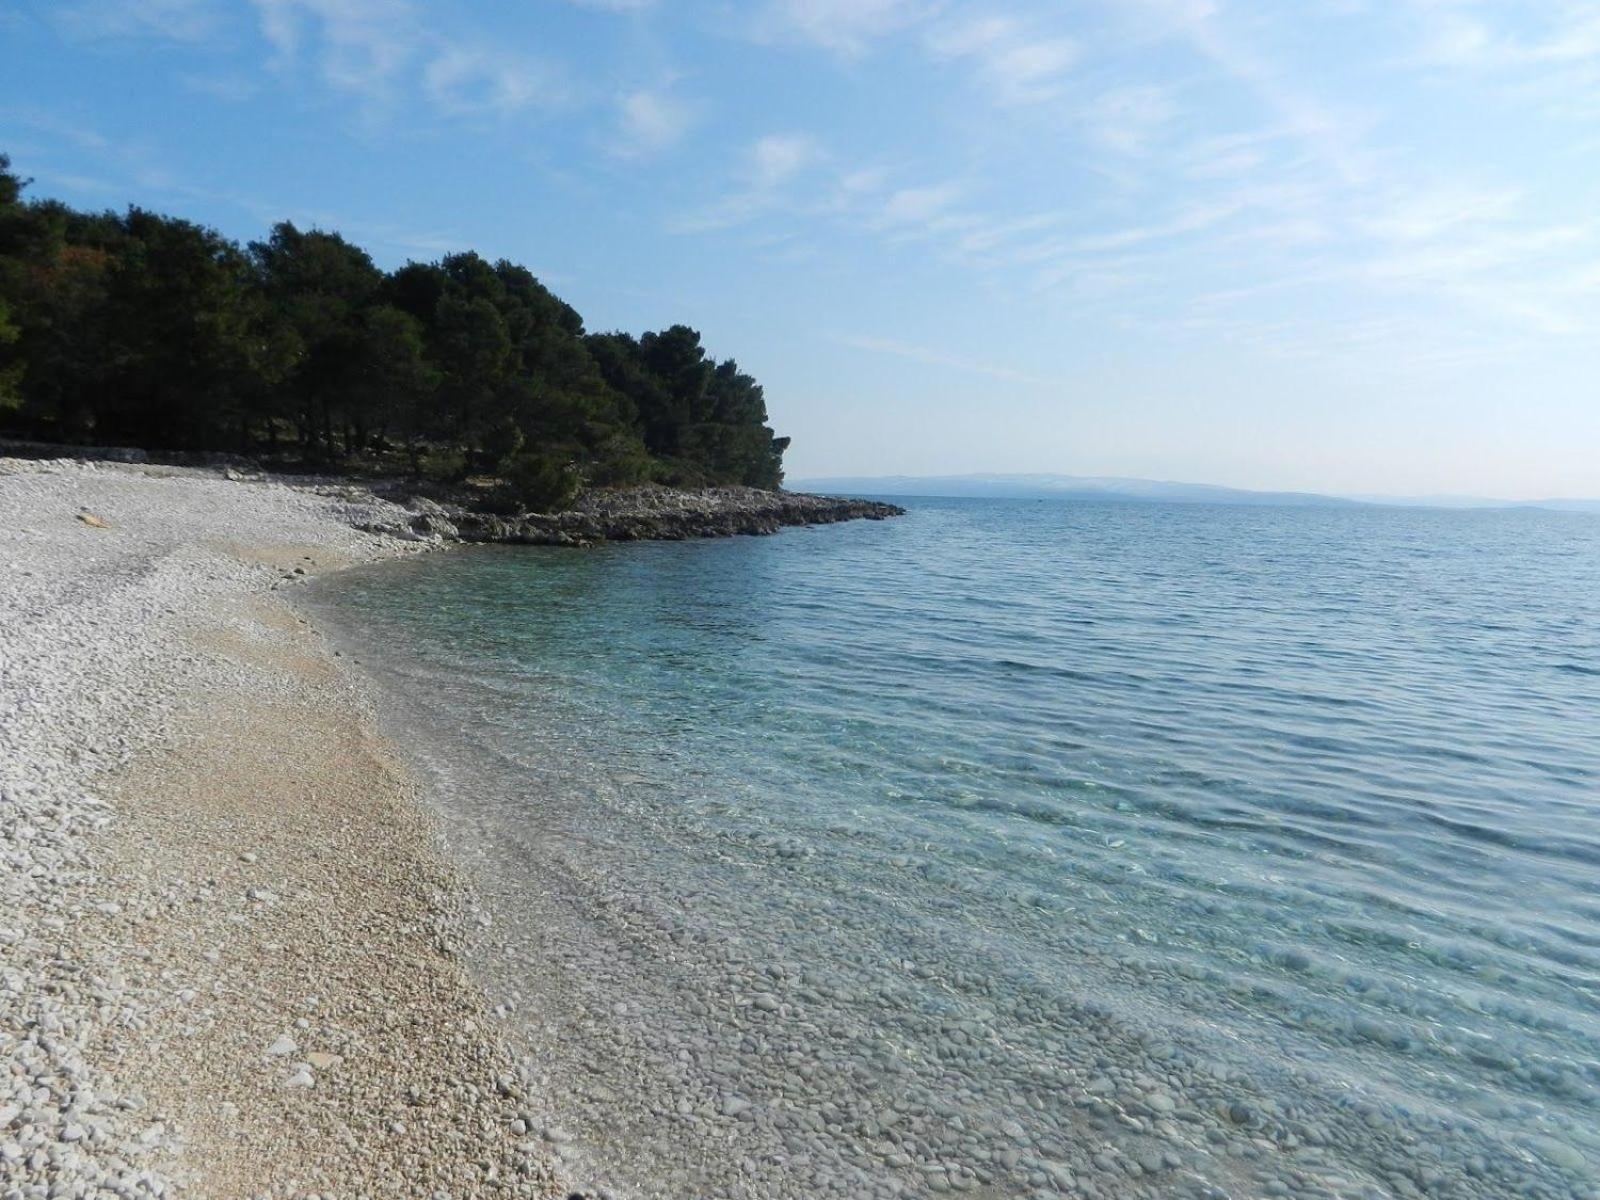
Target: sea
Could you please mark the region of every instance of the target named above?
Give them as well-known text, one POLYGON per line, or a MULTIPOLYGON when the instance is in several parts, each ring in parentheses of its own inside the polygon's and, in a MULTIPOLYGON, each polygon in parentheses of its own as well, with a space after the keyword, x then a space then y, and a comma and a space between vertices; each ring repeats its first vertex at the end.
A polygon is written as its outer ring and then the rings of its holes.
POLYGON ((905 517, 743 538, 558 548, 478 547, 352 570, 312 585, 324 627, 374 682, 382 721, 416 771, 477 894, 471 961, 533 1084, 525 1131, 584 1195, 622 1197, 1041 1197, 1600 1198, 1600 517, 1552 512, 909 499, 905 517))

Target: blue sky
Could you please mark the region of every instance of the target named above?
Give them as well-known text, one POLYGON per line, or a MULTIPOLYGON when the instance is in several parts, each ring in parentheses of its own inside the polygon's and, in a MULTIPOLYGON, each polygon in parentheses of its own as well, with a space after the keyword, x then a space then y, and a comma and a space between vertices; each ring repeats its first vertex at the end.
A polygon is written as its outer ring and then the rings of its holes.
POLYGON ((284 217, 345 232, 387 266, 467 247, 526 263, 599 329, 691 324, 765 383, 776 425, 794 436, 790 475, 987 471, 1098 473, 1353 492, 1473 492, 1519 497, 1600 494, 1600 6, 1590 0, 1076 0, 534 0, 489 4, 410 0, 0 0, 0 141, 38 194, 98 208, 135 202, 197 218, 244 239, 284 217))

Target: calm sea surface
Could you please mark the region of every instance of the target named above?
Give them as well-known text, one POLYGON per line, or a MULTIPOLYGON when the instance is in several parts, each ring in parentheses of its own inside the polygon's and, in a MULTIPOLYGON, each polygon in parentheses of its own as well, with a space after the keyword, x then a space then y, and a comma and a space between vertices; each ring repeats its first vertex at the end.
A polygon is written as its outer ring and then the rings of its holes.
POLYGON ((529 1059, 542 1098, 529 1120, 581 1184, 623 1196, 1016 1196, 1600 1197, 1600 519, 1581 515, 915 500, 907 518, 733 540, 562 550, 480 549, 358 570, 317 586, 338 638, 378 678, 388 721, 435 792, 452 844, 476 871, 486 913, 477 964, 529 1059))

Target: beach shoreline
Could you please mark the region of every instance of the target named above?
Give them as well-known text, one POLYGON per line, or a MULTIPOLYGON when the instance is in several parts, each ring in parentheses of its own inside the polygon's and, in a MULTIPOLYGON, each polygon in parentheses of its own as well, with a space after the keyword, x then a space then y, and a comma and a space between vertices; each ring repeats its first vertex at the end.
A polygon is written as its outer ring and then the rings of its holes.
POLYGON ((527 1120, 524 1079, 459 951, 478 913, 415 783, 374 727, 368 694, 290 599, 296 584, 322 572, 427 550, 398 506, 345 488, 231 481, 213 471, 0 459, 3 652, 0 658, 0 827, 5 857, 0 1049, 8 1070, 0 1096, 0 1182, 20 1195, 208 1196, 540 1196, 557 1194, 547 1140, 527 1120))
POLYGON ((674 487, 651 484, 585 490, 559 511, 533 512, 513 506, 483 479, 455 484, 409 476, 280 473, 246 457, 206 452, 152 452, 128 447, 84 447, 0 439, 0 461, 97 464, 169 473, 181 472, 218 475, 231 481, 270 483, 342 496, 346 499, 389 502, 380 515, 357 523, 369 532, 436 543, 491 544, 585 548, 611 541, 680 540, 773 534, 784 528, 862 520, 878 521, 906 514, 900 505, 853 496, 826 495, 742 486, 674 487))

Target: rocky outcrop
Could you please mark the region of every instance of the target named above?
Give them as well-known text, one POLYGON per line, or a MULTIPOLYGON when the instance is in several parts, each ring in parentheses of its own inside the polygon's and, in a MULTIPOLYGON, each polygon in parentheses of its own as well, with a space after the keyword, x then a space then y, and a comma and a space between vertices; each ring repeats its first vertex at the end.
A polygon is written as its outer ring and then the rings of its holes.
POLYGON ((605 541, 662 540, 772 533, 785 526, 824 524, 858 519, 877 520, 904 514, 902 508, 881 502, 739 487, 708 488, 689 491, 656 487, 591 493, 580 498, 572 509, 557 513, 502 516, 418 498, 407 505, 417 511, 410 528, 417 535, 467 542, 583 546, 605 541))
POLYGON ((190 471, 240 481, 288 483, 345 503, 357 511, 376 497, 409 514, 404 523, 390 518, 375 522, 367 512, 355 523, 367 531, 419 541, 584 546, 606 541, 665 540, 776 533, 781 527, 826 524, 859 519, 876 520, 905 514, 899 506, 876 501, 732 486, 688 490, 651 486, 584 493, 569 510, 553 513, 502 514, 486 510, 493 492, 393 476, 356 478, 341 475, 272 473, 255 460, 217 453, 148 452, 132 448, 65 446, 0 439, 0 454, 13 458, 113 462, 161 473, 190 471))

